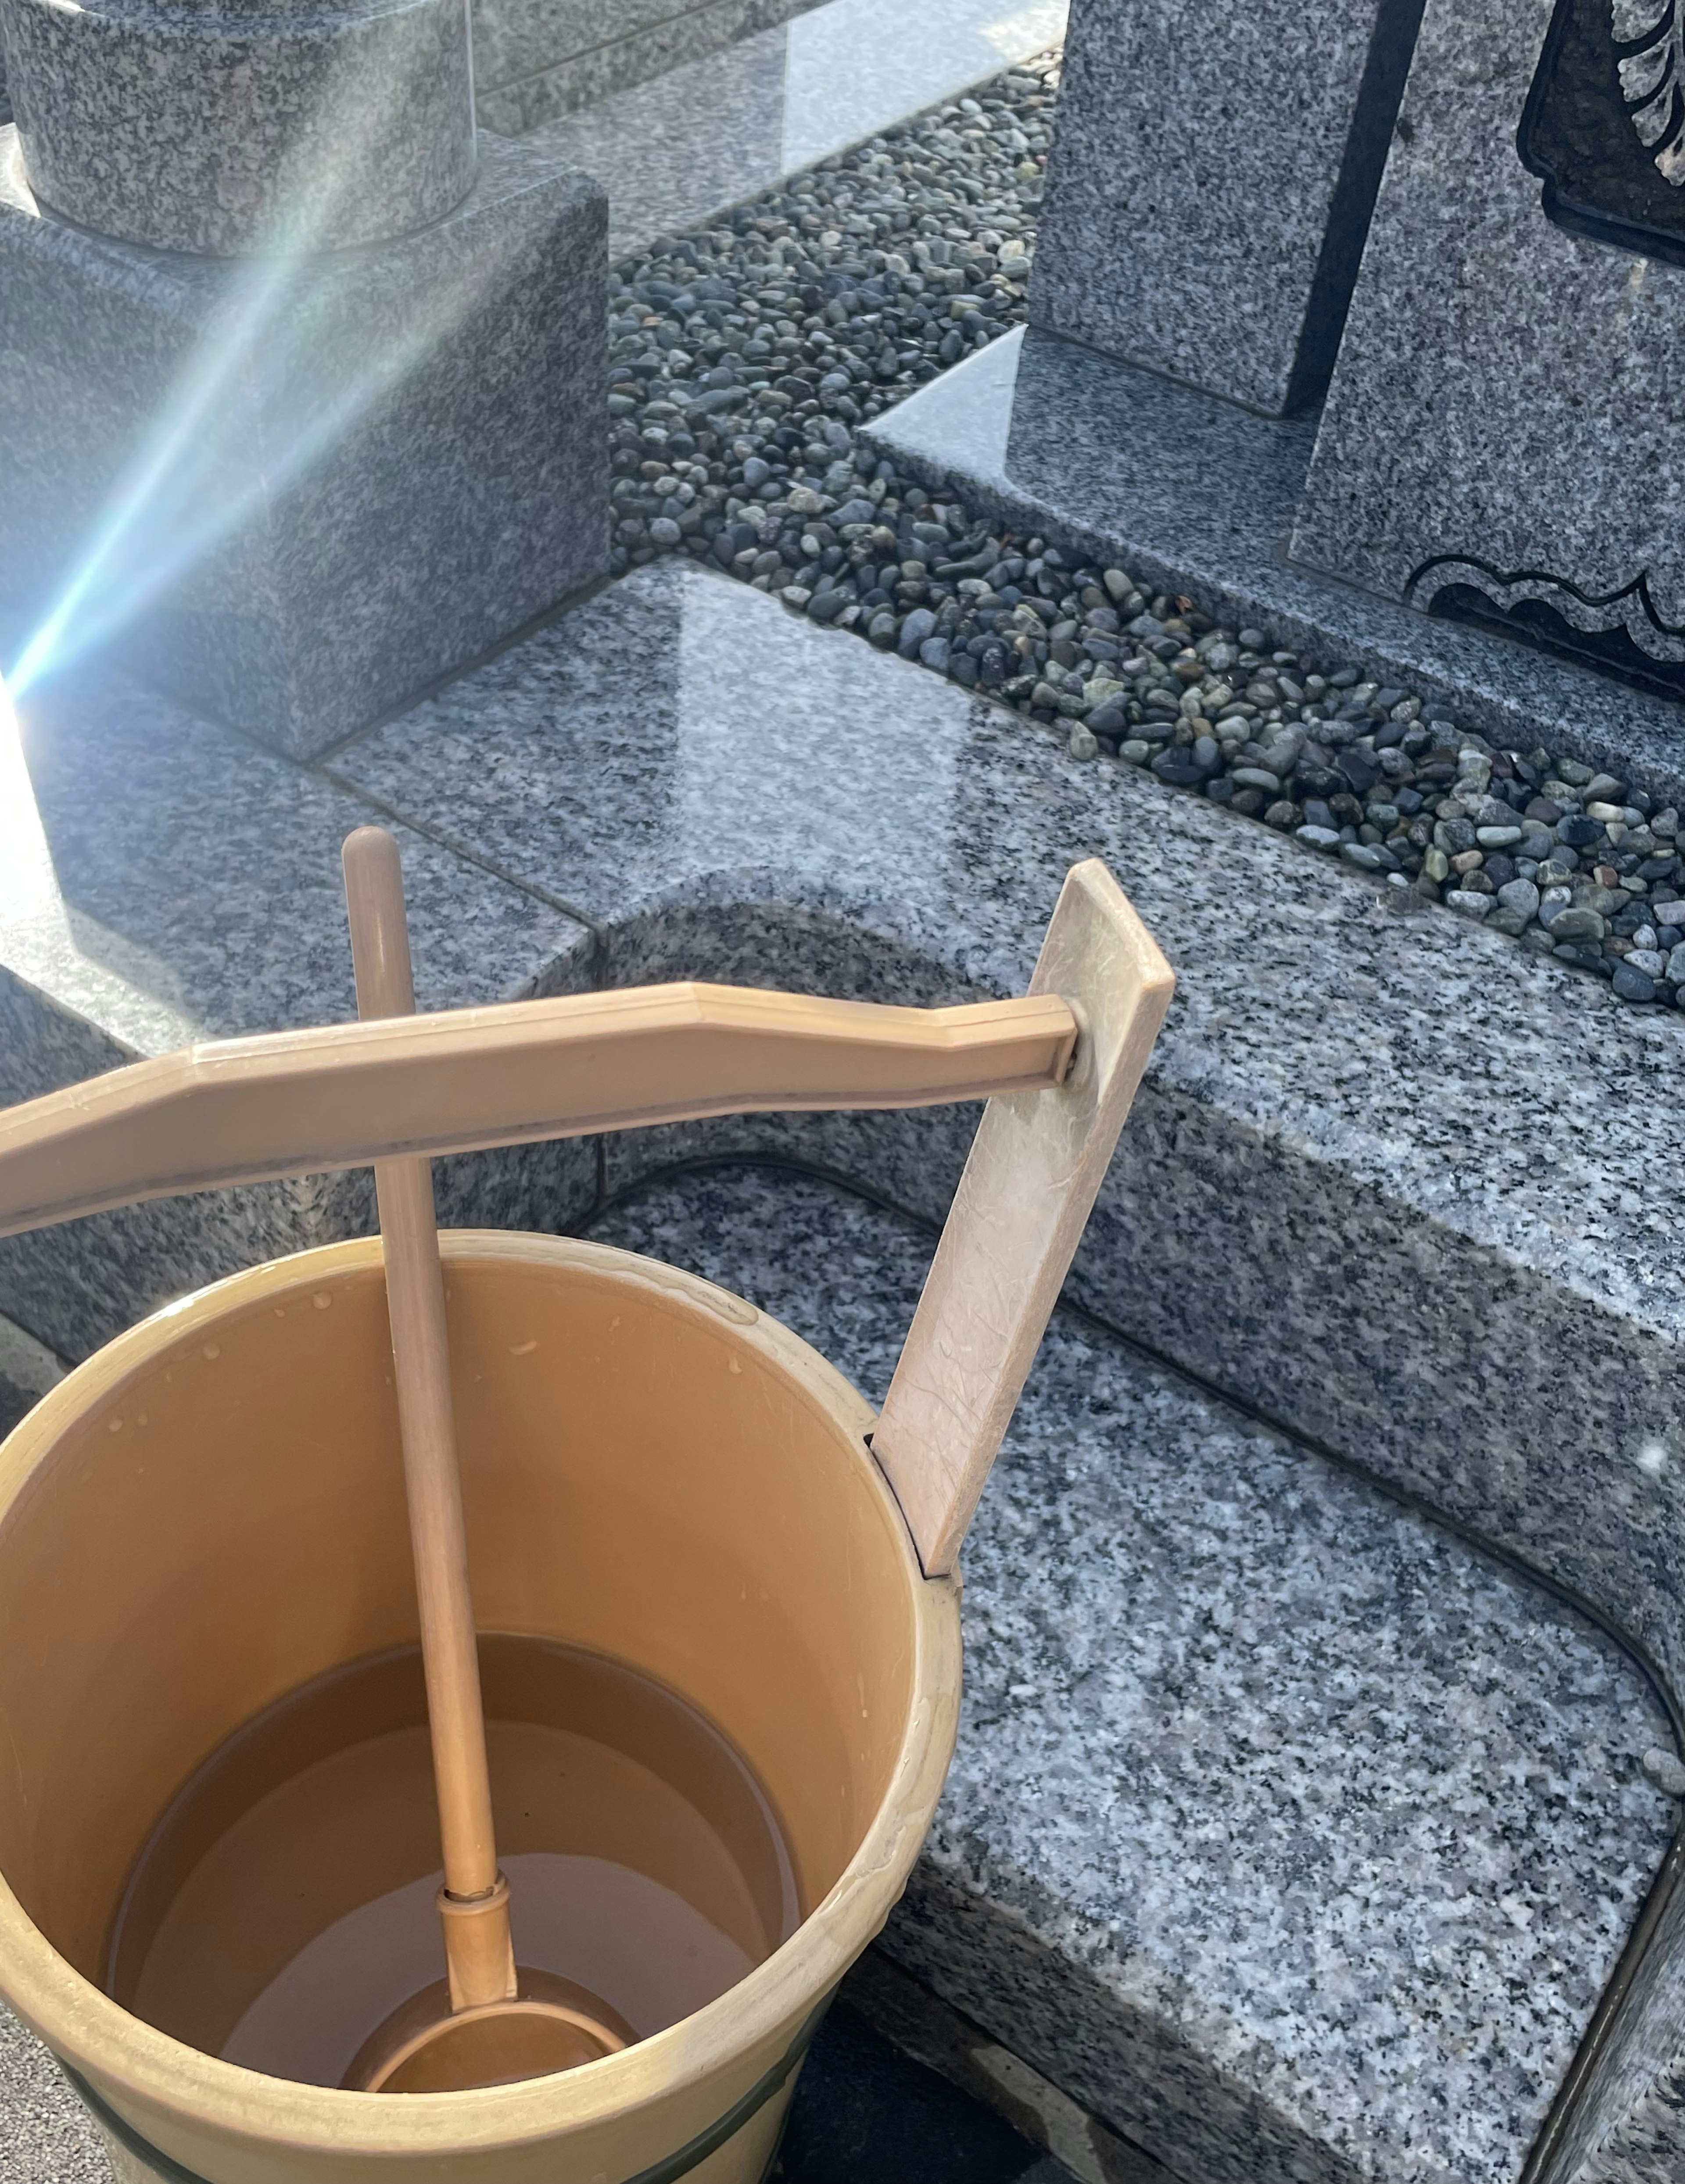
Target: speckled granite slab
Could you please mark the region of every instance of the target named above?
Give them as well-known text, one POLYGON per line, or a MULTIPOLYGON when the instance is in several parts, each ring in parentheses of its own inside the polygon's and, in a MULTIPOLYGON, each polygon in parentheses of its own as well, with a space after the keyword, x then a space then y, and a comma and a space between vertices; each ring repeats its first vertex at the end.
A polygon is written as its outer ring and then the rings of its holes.
POLYGON ((1260 0, 1239 9, 1229 1, 1074 0, 1030 299, 1034 323, 1274 417, 1301 407, 1327 383, 1421 9, 1421 0, 1260 0))
MULTIPOLYGON (((1112 862, 1176 962, 1180 993, 1079 1263, 1079 1295, 1102 1318, 1303 1437, 1365 1465, 1594 1600, 1675 1679, 1685 1669, 1685 1275, 1673 1211, 1685 1167, 1671 1124, 1685 1045, 1677 1020, 1623 1009, 1596 984, 1440 912, 1395 913, 1364 879, 1130 770, 1074 763, 1051 735, 911 666, 789 616, 755 592, 681 566, 655 566, 307 773, 256 755, 208 730, 180 764, 81 756, 74 721, 37 756, 50 839, 86 830, 47 901, 122 905, 131 865, 164 968, 125 958, 128 1006, 180 1008, 165 974, 172 955, 215 956, 218 902, 227 901, 224 991, 290 948, 326 947, 326 880, 320 922, 299 920, 289 877, 330 850, 349 814, 387 810, 440 850, 458 852, 415 890, 417 916, 444 933, 486 917, 471 953, 481 991, 692 974, 899 1000, 1020 989, 1062 874, 1091 852, 1112 862), (207 889, 193 845, 224 828, 255 850, 229 885, 266 916, 233 916, 234 894, 207 889)), ((608 1141, 605 1174, 618 1184, 653 1163, 695 1151, 782 1150, 866 1179, 904 1205, 940 1213, 969 1136, 969 1117, 753 1118, 608 1141)), ((77 1014, 98 989, 94 950, 31 939, 30 1050, 68 1079, 111 1057, 77 1014)), ((1660 1979, 1643 2052, 1685 2053, 1685 2012, 1660 1979)), ((489 1218, 567 1218, 566 1191, 509 1193, 489 1218)), ((253 1240, 211 1206, 206 1250, 255 1256, 253 1240)), ((72 1352, 75 1346, 1 1297, 0 1308, 72 1352)), ((8 905, 0 939, 37 932, 8 905)))
POLYGON ((905 473, 932 485, 950 482, 972 508, 1130 569, 1152 585, 1193 596, 1209 612, 1330 661, 1360 663, 1381 681, 1403 685, 1505 748, 1531 749, 1539 743, 1676 794, 1685 767, 1685 733, 1677 706, 1519 643, 1427 616, 1286 560, 1311 448, 1314 420, 1268 421, 1055 336, 1016 330, 947 371, 865 428, 864 438, 905 473))
MULTIPOLYGON (((54 642, 60 655, 114 640, 153 685, 293 755, 312 752, 391 710, 606 571, 608 435, 600 396, 607 360, 605 203, 599 186, 540 148, 481 134, 471 192, 443 217, 379 248, 243 260, 155 249, 88 233, 55 215, 31 187, 16 129, 0 126, 0 286, 5 294, 7 365, 0 377, 0 597, 50 625, 68 595, 76 604, 54 642)), ((184 50, 204 46, 232 81, 239 68, 198 20, 178 31, 184 50)), ((132 97, 158 122, 144 70, 132 97)), ((373 11, 368 21, 402 23, 414 8, 373 11)), ((84 11, 44 8, 41 19, 81 22, 84 11)))
POLYGON ((1537 175, 1524 168, 1516 138, 1555 0, 1429 0, 1336 372, 1291 544, 1293 559, 1425 608, 1453 586, 1506 610, 1527 599, 1571 641, 1617 636, 1632 666, 1668 672, 1674 691, 1685 690, 1685 561, 1677 519, 1685 474, 1679 431, 1678 360, 1685 334, 1685 237, 1677 205, 1678 45, 1665 8, 1596 5, 1572 69, 1610 92, 1571 127, 1571 141, 1632 158, 1669 203, 1675 261, 1571 234, 1545 214, 1537 175), (1650 42, 1655 111, 1646 117, 1636 77, 1650 42), (1643 153, 1647 143, 1663 164, 1663 183, 1643 153))
MULTIPOLYGON (((1133 769, 1068 760, 1057 738, 918 668, 836 638, 729 580, 672 564, 634 575, 538 638, 338 755, 332 772, 595 922, 612 983, 694 974, 903 999, 1021 988, 1064 869, 1088 853, 1108 859, 1177 967, 1180 989, 1078 1266, 1079 1293, 1113 1322, 1311 1437, 1359 1458, 1595 1598, 1684 1675, 1685 1405, 1674 1362, 1685 1323, 1685 1266, 1670 1206, 1685 1184, 1685 1153, 1663 1125, 1685 1057, 1679 1022, 1624 1009, 1599 985, 1437 910, 1404 917, 1370 883, 1133 769)), ((929 1212, 943 1206, 966 1140, 965 1120, 940 1112, 896 1123, 733 1123, 633 1138, 608 1154, 611 1178, 681 1145, 795 1145, 929 1212)))
MULTIPOLYGON (((965 1551, 966 1688, 959 1748, 929 1846, 885 1944, 903 1962, 1192 2184, 1275 2184, 1275 2179, 1515 2179, 1671 1832, 1673 1809, 1637 1765, 1666 1724, 1643 1676, 1582 1619, 1306 1451, 1275 1440, 1070 1316, 1057 1318, 965 1551)), ((593 1222, 589 1234, 703 1273, 781 1317, 881 1400, 932 1246, 911 1223, 809 1178, 753 1169, 708 1171, 646 1187, 593 1222)))
MULTIPOLYGON (((193 1040, 351 1017, 356 1008, 338 857, 343 835, 378 814, 334 787, 118 680, 92 677, 25 704, 28 760, 0 718, 0 1104, 9 1104, 193 1040)), ((63 1356, 77 1358, 168 1298, 263 1258, 372 1226, 368 1178, 361 1174, 275 1184, 151 1204, 0 1243, 0 1309, 63 1356)), ((500 882, 410 830, 401 828, 418 996, 424 1009, 571 989, 589 981, 590 933, 550 904, 500 882)), ((597 1175, 592 1149, 571 1144, 441 1163, 441 1206, 462 1219, 555 1226, 589 1199, 597 1175)))

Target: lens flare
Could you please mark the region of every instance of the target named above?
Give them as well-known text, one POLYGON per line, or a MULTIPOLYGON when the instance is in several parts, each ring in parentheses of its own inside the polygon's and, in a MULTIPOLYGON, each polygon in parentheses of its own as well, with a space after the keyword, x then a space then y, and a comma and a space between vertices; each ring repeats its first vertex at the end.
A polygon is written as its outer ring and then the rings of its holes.
MULTIPOLYGON (((340 359, 348 317, 345 278, 379 253, 322 251, 361 162, 349 155, 342 161, 344 182, 324 191, 318 170, 292 196, 311 209, 307 222, 282 218, 278 226, 293 239, 285 254, 198 264, 223 270, 226 290, 181 364, 169 394, 139 437, 50 605, 29 635, 7 674, 14 697, 113 638, 187 580, 215 549, 299 484, 360 421, 480 307, 501 276, 496 252, 483 254, 466 276, 439 281, 427 299, 405 303, 386 325, 376 304, 338 383, 325 384, 326 359, 340 359)), ((402 74, 373 94, 366 83, 344 86, 310 137, 319 145, 325 132, 349 149, 376 140, 410 101, 402 74)))

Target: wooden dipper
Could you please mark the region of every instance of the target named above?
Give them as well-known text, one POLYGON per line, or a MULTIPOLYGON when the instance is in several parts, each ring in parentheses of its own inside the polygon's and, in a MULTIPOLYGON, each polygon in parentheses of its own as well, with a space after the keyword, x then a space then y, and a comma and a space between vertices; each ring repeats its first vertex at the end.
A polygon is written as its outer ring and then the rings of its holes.
MULTIPOLYGON (((449 1975, 410 1997, 373 2033, 354 2059, 344 2081, 348 2087, 388 2092, 444 2092, 505 2083, 568 2070, 621 2049, 636 2036, 602 2000, 558 1976, 516 1966, 511 1939, 509 1886, 498 1864, 452 1401, 444 1281, 438 1244, 431 1163, 426 1157, 388 1157, 374 1162, 444 1875, 438 1899, 449 1975)), ((370 826, 353 833, 343 844, 343 861, 360 1014, 364 1019, 414 1015, 415 1000, 398 844, 388 831, 370 826)))

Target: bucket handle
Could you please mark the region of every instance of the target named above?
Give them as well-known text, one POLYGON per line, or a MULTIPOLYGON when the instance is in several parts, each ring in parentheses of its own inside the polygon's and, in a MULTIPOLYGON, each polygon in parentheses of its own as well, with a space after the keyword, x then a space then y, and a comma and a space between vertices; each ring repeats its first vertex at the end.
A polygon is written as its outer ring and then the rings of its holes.
POLYGON ((980 1123, 872 1440, 874 1454, 898 1496, 927 1576, 949 1575, 1050 1318, 1171 998, 1174 974, 1104 863, 1091 858, 1069 870, 1045 938, 1029 994, 1063 995, 1081 1027, 1074 1066, 1056 1089, 993 1096, 980 1123))
POLYGON ((697 983, 589 993, 209 1043, 109 1072, 0 1112, 0 1237, 162 1196, 368 1164, 395 1156, 429 1156, 735 1112, 909 1107, 990 1097, 874 1435, 873 1452, 900 1501, 927 1575, 949 1574, 1062 1286, 1172 994, 1174 974, 1103 862, 1090 858, 1068 871, 1025 997, 951 1008, 907 1008, 697 983))
POLYGON ((0 1112, 0 1236, 158 1197, 354 1167, 393 1156, 429 1156, 742 1112, 918 1106, 1059 1084, 1076 1045, 1076 1020, 1057 994, 933 1009, 890 1006, 715 985, 687 983, 570 995, 212 1042, 120 1068, 0 1112))

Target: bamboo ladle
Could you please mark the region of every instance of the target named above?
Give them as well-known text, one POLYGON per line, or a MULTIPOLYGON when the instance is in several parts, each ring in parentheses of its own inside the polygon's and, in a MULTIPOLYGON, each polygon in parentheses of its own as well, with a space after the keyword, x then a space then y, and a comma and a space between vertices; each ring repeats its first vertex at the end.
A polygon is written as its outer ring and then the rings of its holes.
MULTIPOLYGON (((453 1413, 444 1293, 429 1159, 402 1156, 376 1161, 375 1169, 444 1880, 438 1897, 449 1976, 405 2001, 364 2043, 344 2080, 350 2088, 390 2092, 457 2091, 562 2071, 619 2050, 635 2036, 603 2000, 555 1975, 516 1966, 511 1939, 509 1886, 498 1864, 453 1413)), ((415 1001, 398 844, 384 829, 362 827, 344 842, 343 861, 360 1014, 365 1019, 414 1015, 415 1001)))

